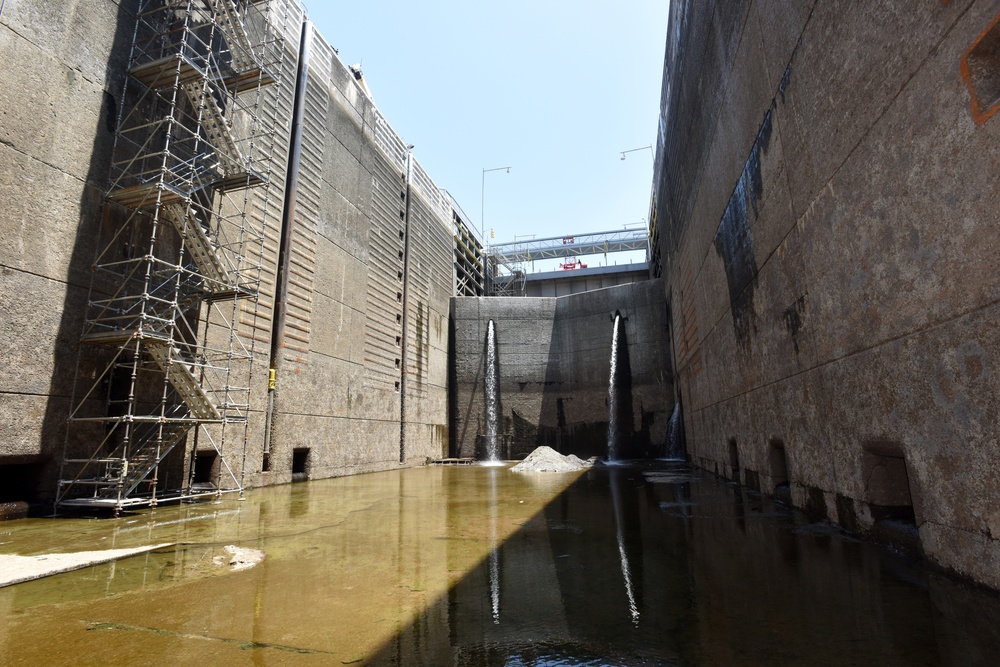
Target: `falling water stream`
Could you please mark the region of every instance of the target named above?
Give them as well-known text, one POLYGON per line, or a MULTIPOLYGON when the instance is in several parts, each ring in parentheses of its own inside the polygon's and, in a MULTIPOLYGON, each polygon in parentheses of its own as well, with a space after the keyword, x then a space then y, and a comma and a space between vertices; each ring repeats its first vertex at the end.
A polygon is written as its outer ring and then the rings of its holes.
POLYGON ((665 456, 666 460, 679 461, 683 460, 685 455, 682 434, 681 405, 678 401, 674 407, 671 417, 668 424, 665 456))
POLYGON ((619 438, 618 429, 618 366, 619 356, 618 352, 619 330, 621 317, 617 312, 614 321, 610 360, 608 399, 609 408, 607 461, 616 461, 618 457, 618 442, 619 438))
POLYGON ((494 321, 489 319, 486 342, 485 366, 484 379, 485 415, 485 439, 486 461, 495 462, 500 460, 498 443, 500 407, 497 356, 497 346, 494 321))
POLYGON ((492 470, 490 477, 490 550, 488 558, 489 566, 489 580, 491 611, 494 624, 500 624, 500 553, 498 535, 498 516, 497 475, 500 471, 492 470))

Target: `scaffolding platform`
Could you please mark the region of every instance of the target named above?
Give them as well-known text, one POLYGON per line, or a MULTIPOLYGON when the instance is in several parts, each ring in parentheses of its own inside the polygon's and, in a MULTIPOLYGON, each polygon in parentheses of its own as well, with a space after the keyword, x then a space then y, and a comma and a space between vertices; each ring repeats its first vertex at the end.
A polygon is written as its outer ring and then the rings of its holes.
POLYGON ((135 209, 163 204, 180 202, 188 198, 188 194, 169 184, 158 180, 136 184, 131 186, 115 189, 108 193, 107 198, 128 208, 135 209))
MULTIPOLYGON (((161 90, 178 84, 182 85, 191 82, 200 82, 207 75, 190 59, 182 54, 168 55, 149 62, 134 65, 128 72, 136 80, 152 90, 161 90)), ((222 77, 219 82, 232 94, 238 94, 274 84, 278 78, 267 67, 257 66, 222 77)))
POLYGON ((217 179, 211 182, 211 187, 218 192, 226 192, 234 190, 257 187, 266 183, 266 177, 259 172, 251 168, 247 167, 241 171, 232 173, 217 179))
POLYGON ((257 319, 270 216, 280 215, 279 188, 272 186, 271 172, 282 173, 288 130, 283 120, 281 76, 293 76, 305 11, 294 0, 204 0, 194 3, 136 0, 128 74, 124 79, 104 206, 120 205, 132 211, 104 216, 84 319, 54 508, 115 510, 207 497, 244 489, 251 395, 260 359, 255 332, 242 323, 257 319), (210 479, 196 472, 195 457, 214 456, 210 479))
POLYGON ((251 299, 259 296, 259 291, 251 287, 246 287, 237 285, 224 289, 215 289, 207 291, 202 295, 205 302, 216 302, 234 299, 251 299))
MULTIPOLYGON (((108 193, 107 198, 130 209, 137 209, 163 204, 178 203, 190 198, 198 189, 186 192, 171 184, 156 180, 115 189, 108 193)), ((229 191, 255 187, 265 184, 267 180, 263 174, 251 168, 246 169, 213 179, 209 182, 209 186, 215 191, 224 193, 229 191)))
POLYGON ((99 345, 119 346, 124 343, 141 338, 143 339, 158 340, 169 342, 169 337, 162 334, 140 329, 129 329, 125 330, 111 330, 93 331, 86 333, 80 338, 81 342, 99 345))
POLYGON ((128 72, 133 78, 152 90, 164 89, 179 84, 202 81, 207 74, 188 58, 182 54, 173 54, 131 67, 128 72))
POLYGON ((228 90, 233 94, 237 94, 275 83, 276 79, 273 73, 262 67, 236 73, 223 79, 223 83, 228 90))
POLYGON ((201 500, 218 497, 223 494, 229 494, 239 491, 235 489, 192 490, 188 492, 174 492, 155 495, 134 496, 120 500, 112 498, 92 497, 84 497, 68 499, 61 502, 59 507, 80 510, 95 510, 105 512, 116 512, 120 510, 139 509, 160 505, 201 500))

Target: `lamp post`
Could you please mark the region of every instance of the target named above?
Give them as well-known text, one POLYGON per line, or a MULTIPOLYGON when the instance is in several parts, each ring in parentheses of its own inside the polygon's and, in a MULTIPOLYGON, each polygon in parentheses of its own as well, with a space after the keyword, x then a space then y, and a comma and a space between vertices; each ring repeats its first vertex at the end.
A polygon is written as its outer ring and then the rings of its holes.
POLYGON ((650 149, 651 157, 655 157, 653 151, 651 144, 647 146, 621 151, 621 155, 620 160, 626 160, 626 154, 629 153, 644 150, 650 149))
POLYGON ((412 170, 412 152, 414 145, 409 143, 406 147, 405 197, 405 206, 403 214, 403 250, 402 281, 400 288, 401 317, 400 348, 400 377, 399 381, 400 401, 400 422, 399 463, 404 465, 407 455, 406 428, 407 412, 406 393, 407 389, 408 305, 408 291, 410 238, 409 234, 410 226, 410 213, 412 170))
MULTIPOLYGON (((626 158, 626 154, 649 149, 653 161, 654 167, 655 170, 655 154, 651 145, 646 145, 648 146, 621 151, 620 160, 624 161, 626 158)), ((646 253, 647 261, 649 261, 650 253, 652 230, 647 228, 647 244, 646 253)))
POLYGON ((481 233, 484 246, 486 245, 485 229, 484 210, 485 175, 488 172, 492 172, 505 170, 507 174, 510 173, 511 166, 505 166, 507 167, 488 168, 484 168, 482 172, 481 206, 481 233))

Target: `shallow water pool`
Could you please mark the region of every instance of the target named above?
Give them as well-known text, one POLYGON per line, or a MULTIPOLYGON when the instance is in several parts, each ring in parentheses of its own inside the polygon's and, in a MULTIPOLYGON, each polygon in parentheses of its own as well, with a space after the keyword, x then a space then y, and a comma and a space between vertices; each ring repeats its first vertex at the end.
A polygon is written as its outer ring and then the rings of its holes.
POLYGON ((596 468, 577 474, 518 474, 496 467, 435 467, 380 473, 256 490, 245 499, 158 509, 117 519, 38 519, 0 524, 0 551, 25 555, 174 542, 168 549, 1 589, 0 664, 115 664, 324 665, 335 664, 464 665, 878 665, 992 664, 1000 644, 1000 601, 994 594, 973 588, 900 555, 843 534, 827 524, 812 524, 764 497, 677 463, 596 468), (233 571, 224 555, 227 544, 262 550, 266 559, 251 570, 233 571))

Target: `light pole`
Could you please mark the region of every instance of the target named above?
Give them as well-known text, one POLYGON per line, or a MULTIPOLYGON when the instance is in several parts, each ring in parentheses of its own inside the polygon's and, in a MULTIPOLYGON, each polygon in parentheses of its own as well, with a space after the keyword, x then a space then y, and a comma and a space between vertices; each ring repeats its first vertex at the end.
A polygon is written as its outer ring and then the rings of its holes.
MULTIPOLYGON (((651 145, 646 145, 648 146, 621 151, 620 160, 624 161, 627 155, 625 154, 649 149, 653 161, 653 165, 655 170, 655 154, 651 145)), ((646 256, 648 262, 650 255, 651 240, 652 233, 651 229, 647 228, 647 241, 646 256)))
POLYGON ((484 205, 485 179, 485 173, 490 172, 506 170, 506 173, 510 173, 511 166, 505 166, 507 167, 489 168, 484 168, 482 172, 481 206, 481 233, 484 246, 487 245, 485 234, 484 205))
POLYGON ((620 160, 626 160, 626 154, 629 153, 644 150, 650 149, 651 157, 655 157, 653 153, 652 145, 646 145, 648 146, 621 151, 621 155, 620 160))
POLYGON ((406 394, 407 390, 408 304, 408 290, 410 238, 409 234, 410 226, 410 213, 412 170, 412 152, 414 145, 409 143, 406 147, 405 197, 405 206, 403 214, 403 248, 402 283, 400 287, 401 303, 400 370, 399 388, 400 392, 400 424, 399 463, 404 465, 407 455, 406 429, 407 411, 406 394))

